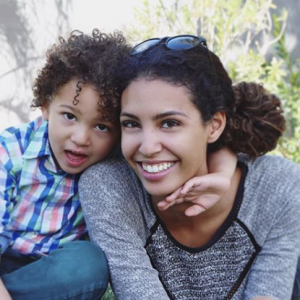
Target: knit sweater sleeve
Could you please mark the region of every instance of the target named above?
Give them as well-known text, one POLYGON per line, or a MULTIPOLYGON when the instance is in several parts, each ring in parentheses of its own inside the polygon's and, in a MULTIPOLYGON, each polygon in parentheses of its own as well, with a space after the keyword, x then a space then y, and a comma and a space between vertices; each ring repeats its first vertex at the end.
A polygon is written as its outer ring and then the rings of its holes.
POLYGON ((145 249, 147 238, 150 234, 148 223, 150 218, 147 214, 141 200, 146 197, 140 184, 136 177, 125 162, 121 159, 112 159, 99 163, 93 166, 83 173, 80 180, 79 187, 80 198, 89 233, 92 241, 102 248, 106 255, 108 261, 111 278, 112 287, 117 299, 129 299, 133 300, 138 299, 169 299, 159 279, 157 271, 153 268, 145 249))
POLYGON ((257 160, 250 168, 245 188, 245 202, 247 203, 242 210, 240 216, 253 234, 255 239, 262 248, 250 271, 245 292, 244 299, 247 300, 259 296, 270 296, 276 299, 291 299, 291 296, 299 253, 300 247, 300 170, 299 166, 287 160, 277 157, 266 156, 257 160))

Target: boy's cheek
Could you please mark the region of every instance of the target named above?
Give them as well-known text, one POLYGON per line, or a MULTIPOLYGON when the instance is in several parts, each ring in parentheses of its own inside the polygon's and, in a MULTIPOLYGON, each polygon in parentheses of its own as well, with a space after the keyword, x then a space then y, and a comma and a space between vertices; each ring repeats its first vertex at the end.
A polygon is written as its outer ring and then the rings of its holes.
POLYGON ((41 109, 43 118, 48 121, 49 117, 48 107, 44 106, 42 106, 41 109))

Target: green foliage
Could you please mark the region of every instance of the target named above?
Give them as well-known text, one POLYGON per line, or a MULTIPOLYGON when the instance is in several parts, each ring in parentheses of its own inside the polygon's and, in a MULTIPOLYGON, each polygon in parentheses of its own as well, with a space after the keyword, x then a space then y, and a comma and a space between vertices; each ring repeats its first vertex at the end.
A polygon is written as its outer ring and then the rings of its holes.
POLYGON ((101 300, 114 300, 116 299, 114 295, 110 286, 111 285, 109 285, 104 295, 102 296, 101 300))
MULTIPOLYGON (((300 96, 300 63, 299 58, 293 62, 286 48, 284 34, 278 41, 275 48, 278 56, 283 62, 286 73, 278 80, 274 81, 277 85, 277 93, 284 101, 284 107, 287 121, 285 134, 279 145, 278 150, 281 153, 285 156, 299 163, 300 163, 300 96)), ((278 17, 274 15, 274 34, 278 34, 279 30, 278 17)))
POLYGON ((272 0, 161 0, 144 0, 140 9, 136 9, 136 20, 138 24, 133 28, 127 30, 126 35, 131 38, 134 43, 148 38, 168 36, 179 34, 190 34, 201 35, 207 39, 209 48, 220 57, 234 82, 251 81, 262 83, 267 89, 281 98, 287 120, 286 132, 274 153, 288 158, 300 164, 300 65, 299 60, 292 61, 285 45, 285 26, 288 15, 286 10, 282 9, 279 16, 275 14, 275 6, 272 0))

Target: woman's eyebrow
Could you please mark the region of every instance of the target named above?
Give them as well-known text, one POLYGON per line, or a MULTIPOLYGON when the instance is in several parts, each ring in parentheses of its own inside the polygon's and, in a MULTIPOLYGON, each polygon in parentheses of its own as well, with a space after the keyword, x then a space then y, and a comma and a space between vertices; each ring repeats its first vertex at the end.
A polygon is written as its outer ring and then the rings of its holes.
MULTIPOLYGON (((154 120, 158 120, 166 117, 178 115, 181 116, 188 118, 190 117, 184 113, 180 111, 169 111, 155 115, 152 119, 154 120)), ((120 115, 120 117, 127 117, 138 120, 139 118, 136 116, 130 113, 124 112, 123 111, 120 115)))
POLYGON ((124 117, 122 116, 127 117, 134 119, 138 119, 138 117, 132 114, 125 112, 121 112, 120 117, 124 117))
POLYGON ((156 115, 153 119, 156 120, 167 117, 171 116, 175 116, 177 115, 182 116, 188 118, 190 117, 184 113, 180 111, 166 111, 168 112, 161 113, 156 115))

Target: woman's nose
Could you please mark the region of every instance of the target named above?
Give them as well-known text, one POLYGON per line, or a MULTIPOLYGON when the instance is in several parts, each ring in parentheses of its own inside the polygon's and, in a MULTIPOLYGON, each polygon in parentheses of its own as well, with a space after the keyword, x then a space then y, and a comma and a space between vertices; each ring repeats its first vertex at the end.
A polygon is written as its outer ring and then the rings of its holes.
POLYGON ((155 133, 155 131, 146 131, 148 132, 144 132, 141 138, 139 150, 140 153, 146 157, 150 157, 158 153, 162 150, 162 145, 158 134, 155 133))

